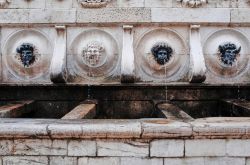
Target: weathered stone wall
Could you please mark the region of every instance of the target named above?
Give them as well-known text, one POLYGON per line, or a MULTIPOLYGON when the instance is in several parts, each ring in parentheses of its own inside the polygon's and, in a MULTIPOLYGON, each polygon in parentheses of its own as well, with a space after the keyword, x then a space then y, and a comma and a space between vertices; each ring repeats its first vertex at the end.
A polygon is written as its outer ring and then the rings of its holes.
POLYGON ((157 139, 150 142, 140 142, 128 140, 121 140, 117 141, 113 140, 104 141, 100 140, 95 141, 81 140, 27 140, 1 141, 2 152, 1 157, 3 165, 23 165, 27 164, 38 165, 42 164, 47 165, 126 165, 128 164, 133 165, 197 165, 195 164, 203 165, 213 165, 217 164, 234 165, 248 165, 250 159, 248 159, 249 155, 249 150, 250 140, 223 140, 219 139, 211 140, 163 140, 157 139))
POLYGON ((112 165, 124 165, 128 164, 135 165, 194 165, 213 165, 217 164, 221 165, 248 165, 250 160, 249 119, 243 118, 236 119, 230 118, 212 118, 208 119, 201 119, 190 122, 180 122, 163 119, 126 120, 112 121, 103 120, 95 121, 91 120, 79 121, 73 121, 67 120, 63 122, 54 120, 17 120, 3 119, 0 123, 0 148, 0 164, 5 165, 24 165, 28 164, 37 165, 41 164, 48 165, 112 165))
MULTIPOLYGON (((133 82, 155 83, 177 82, 202 82, 219 84, 224 83, 239 83, 243 85, 248 83, 250 79, 249 64, 250 16, 250 3, 246 0, 207 0, 198 0, 193 3, 189 1, 171 0, 114 0, 89 3, 85 1, 69 0, 0 0, 0 49, 1 53, 0 64, 0 83, 48 84, 61 82, 81 84, 133 82), (238 64, 230 66, 219 63, 217 56, 208 56, 216 54, 220 45, 225 42, 235 42, 235 52, 241 51, 238 64), (153 56, 146 57, 152 47, 156 45, 155 41, 166 49, 172 48, 173 54, 182 55, 163 67, 156 63, 153 56), (100 63, 82 59, 82 55, 89 50, 108 51, 100 63), (22 61, 20 54, 15 55, 24 43, 23 47, 34 46, 36 57, 30 61, 22 61), (97 42, 93 42, 97 38, 101 38, 97 42)), ((116 165, 135 164, 162 165, 193 164, 210 165, 214 164, 227 165, 250 165, 249 119, 244 118, 234 119, 219 119, 198 120, 186 123, 167 120, 137 120, 127 121, 115 120, 71 121, 49 120, 0 120, 0 165, 25 164, 48 164, 85 165, 112 164, 116 165)), ((153 96, 143 93, 147 99, 155 98, 164 100, 168 98, 180 99, 192 97, 207 99, 206 91, 200 92, 186 90, 180 90, 178 94, 166 96, 166 90, 157 90, 153 96)), ((79 100, 87 97, 87 93, 76 92, 72 96, 62 89, 64 94, 57 96, 53 95, 53 90, 39 92, 35 97, 44 100, 48 99, 47 95, 51 95, 54 99, 79 100)), ((11 95, 10 91, 17 89, 9 87, 1 91, 2 98, 6 101, 17 98, 30 99, 30 95, 23 95, 17 92, 11 95)), ((210 97, 217 99, 228 94, 220 89, 220 96, 218 90, 213 88, 210 97)), ((124 95, 118 92, 111 96, 109 91, 105 91, 107 96, 117 99, 124 99, 124 95)), ((246 93, 239 93, 241 88, 233 89, 234 98, 243 95, 249 97, 246 93)), ((133 89, 125 96, 138 99, 137 91, 133 89)), ((80 90, 76 85, 75 90, 80 90)), ((35 87, 36 90, 42 89, 35 87)))
POLYGON ((101 23, 115 23, 132 22, 136 23, 145 22, 155 22, 166 23, 170 22, 181 23, 185 22, 186 23, 198 22, 205 23, 215 22, 220 23, 249 23, 248 12, 249 4, 248 0, 208 0, 208 3, 198 7, 195 10, 179 2, 181 0, 170 0, 166 1, 158 0, 111 0, 111 2, 107 2, 107 6, 102 8, 92 9, 83 6, 75 0, 64 0, 60 1, 56 0, 33 0, 29 1, 21 0, 13 0, 10 2, 5 4, 0 11, 0 24, 15 23, 27 23, 31 24, 36 23, 50 23, 54 24, 61 23, 101 23))
POLYGON ((212 84, 231 83, 249 83, 250 68, 248 64, 250 51, 249 46, 250 31, 248 27, 250 22, 249 15, 249 1, 245 0, 238 1, 234 0, 200 0, 194 1, 182 0, 171 0, 167 1, 157 0, 104 0, 100 1, 70 0, 1 0, 0 4, 1 50, 1 83, 59 83, 63 82, 81 84, 133 82, 153 83, 180 82, 203 82, 212 84), (16 51, 24 43, 23 48, 29 44, 34 50, 32 59, 25 62, 21 60, 21 53, 16 51), (158 54, 152 52, 152 48, 158 46, 170 50, 164 59, 159 60, 158 54), (229 58, 218 49, 224 45, 229 42, 235 49, 229 58), (98 54, 91 53, 95 48, 98 54))

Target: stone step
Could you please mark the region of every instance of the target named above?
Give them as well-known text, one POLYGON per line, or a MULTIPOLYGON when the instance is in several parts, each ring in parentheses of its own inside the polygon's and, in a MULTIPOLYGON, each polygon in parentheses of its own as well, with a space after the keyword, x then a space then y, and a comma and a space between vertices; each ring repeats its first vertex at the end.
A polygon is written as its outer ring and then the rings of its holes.
POLYGON ((76 107, 64 116, 61 118, 65 120, 70 119, 93 119, 96 115, 96 104, 94 103, 88 102, 84 102, 82 103, 76 107))
POLYGON ((193 118, 182 110, 181 108, 177 107, 177 106, 170 103, 161 103, 163 104, 158 104, 156 107, 158 111, 157 116, 160 117, 161 117, 173 120, 184 121, 189 121, 193 120, 193 118))
POLYGON ((17 118, 22 116, 27 113, 30 113, 32 110, 31 106, 33 105, 34 101, 19 101, 17 102, 11 102, 7 104, 0 106, 0 118, 17 118))

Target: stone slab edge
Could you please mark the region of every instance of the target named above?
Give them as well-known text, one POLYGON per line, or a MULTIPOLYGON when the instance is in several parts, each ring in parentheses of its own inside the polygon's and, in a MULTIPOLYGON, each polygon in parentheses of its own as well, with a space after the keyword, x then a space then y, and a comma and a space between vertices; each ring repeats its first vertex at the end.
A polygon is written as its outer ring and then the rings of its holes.
POLYGON ((204 119, 199 119, 188 122, 182 122, 165 119, 152 119, 130 120, 55 120, 47 119, 43 120, 33 119, 0 119, 0 139, 18 139, 23 138, 28 139, 30 138, 47 139, 250 139, 250 118, 206 118, 204 119))
POLYGON ((75 9, 0 9, 0 25, 19 24, 82 24, 97 23, 95 24, 103 23, 107 24, 112 23, 133 23, 137 24, 144 23, 161 23, 184 24, 227 24, 242 23, 246 24, 250 23, 249 14, 249 9, 241 9, 219 8, 199 8, 195 9, 185 8, 105 8, 101 9, 83 9, 85 10, 75 9))

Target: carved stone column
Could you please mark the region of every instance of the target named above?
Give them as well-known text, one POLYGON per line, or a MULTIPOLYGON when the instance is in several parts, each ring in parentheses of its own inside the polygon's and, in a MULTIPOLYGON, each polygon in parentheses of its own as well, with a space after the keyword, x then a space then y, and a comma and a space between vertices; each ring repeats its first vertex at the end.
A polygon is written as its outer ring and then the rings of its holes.
POLYGON ((191 25, 190 30, 190 68, 189 72, 190 72, 189 78, 189 82, 194 83, 201 83, 205 81, 206 79, 206 70, 205 61, 203 53, 202 48, 200 37, 200 26, 198 25, 191 25))
POLYGON ((57 34, 57 36, 54 47, 53 56, 50 69, 50 78, 52 82, 57 83, 65 83, 67 78, 66 63, 66 30, 65 26, 56 26, 57 34))
POLYGON ((121 64, 121 82, 124 83, 133 83, 135 80, 135 68, 134 59, 133 42, 133 30, 132 32, 133 26, 130 26, 126 25, 124 26, 123 27, 124 31, 123 36, 123 46, 121 64))

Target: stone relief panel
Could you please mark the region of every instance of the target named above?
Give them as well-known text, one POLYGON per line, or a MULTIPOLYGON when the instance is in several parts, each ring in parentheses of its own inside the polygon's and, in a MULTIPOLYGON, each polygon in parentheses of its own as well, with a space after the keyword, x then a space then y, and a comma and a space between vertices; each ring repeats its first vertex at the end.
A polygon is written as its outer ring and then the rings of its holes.
POLYGON ((53 51, 53 47, 49 38, 47 34, 39 30, 35 29, 25 29, 19 30, 5 29, 4 31, 5 37, 3 37, 3 45, 2 49, 3 59, 3 76, 4 82, 33 82, 31 81, 40 82, 50 82, 47 78, 49 68, 53 51))
POLYGON ((176 0, 181 3, 182 3, 183 6, 185 6, 193 8, 199 7, 209 2, 207 1, 209 0, 176 0))
POLYGON ((114 74, 115 70, 117 67, 119 58, 120 50, 117 42, 111 34, 106 31, 98 29, 88 29, 83 31, 81 30, 78 34, 74 33, 75 37, 69 41, 69 50, 68 61, 70 61, 68 64, 71 71, 71 76, 75 77, 79 76, 85 79, 86 83, 88 81, 99 82, 99 81, 103 82, 104 79, 109 77, 114 74))
POLYGON ((176 32, 172 30, 168 29, 156 29, 145 32, 139 40, 136 45, 135 53, 137 72, 139 69, 140 78, 144 81, 160 81, 164 82, 177 81, 183 78, 187 71, 189 61, 188 50, 185 42, 183 38, 176 32))
POLYGON ((247 71, 248 66, 250 49, 249 48, 249 41, 245 34, 238 30, 232 29, 223 29, 212 32, 209 36, 205 41, 203 46, 204 54, 206 62, 206 66, 209 72, 208 81, 210 82, 214 82, 218 81, 223 82, 231 82, 227 80, 240 81, 239 77, 247 71))
POLYGON ((99 8, 107 6, 108 2, 110 2, 110 0, 78 0, 78 3, 80 3, 82 7, 89 8, 99 8))

